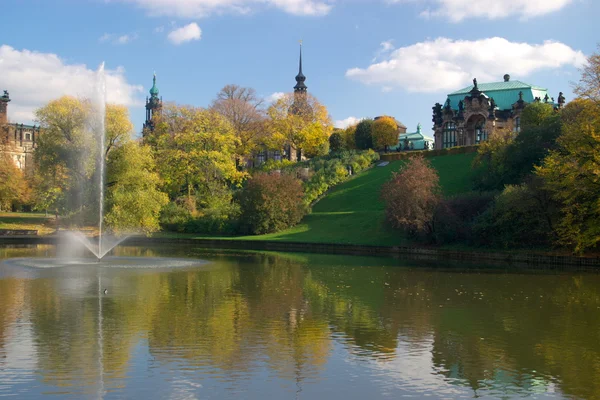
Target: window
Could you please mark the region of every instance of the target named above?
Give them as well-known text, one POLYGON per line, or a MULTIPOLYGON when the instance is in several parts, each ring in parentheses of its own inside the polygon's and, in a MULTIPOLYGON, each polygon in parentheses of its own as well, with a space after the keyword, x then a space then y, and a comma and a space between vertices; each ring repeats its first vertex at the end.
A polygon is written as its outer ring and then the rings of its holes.
POLYGON ((25 140, 27 141, 31 141, 31 133, 25 133, 25 140))
POLYGON ((266 156, 264 151, 260 151, 258 154, 257 160, 259 165, 265 162, 265 160, 266 156))
POLYGON ((273 155, 273 159, 276 161, 281 161, 282 158, 281 153, 281 152, 277 150, 275 151, 274 151, 273 155))
POLYGON ((514 125, 513 132, 518 133, 520 132, 520 117, 516 117, 514 120, 514 125))
POLYGON ((485 122, 481 122, 481 123, 477 125, 475 129, 476 139, 476 144, 478 144, 484 141, 486 141, 488 137, 487 132, 485 128, 485 122))
POLYGON ((443 148, 447 148, 456 146, 457 145, 456 138, 456 126, 454 122, 449 122, 444 125, 443 132, 443 148))

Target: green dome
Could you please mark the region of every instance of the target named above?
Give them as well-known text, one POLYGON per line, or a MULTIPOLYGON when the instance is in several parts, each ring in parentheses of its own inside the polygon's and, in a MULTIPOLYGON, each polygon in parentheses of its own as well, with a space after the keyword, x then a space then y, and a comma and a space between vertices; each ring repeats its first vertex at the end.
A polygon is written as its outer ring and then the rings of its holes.
POLYGON ((159 93, 159 91, 156 85, 156 75, 154 75, 153 80, 153 85, 151 89, 150 90, 150 94, 153 96, 157 96, 159 93))

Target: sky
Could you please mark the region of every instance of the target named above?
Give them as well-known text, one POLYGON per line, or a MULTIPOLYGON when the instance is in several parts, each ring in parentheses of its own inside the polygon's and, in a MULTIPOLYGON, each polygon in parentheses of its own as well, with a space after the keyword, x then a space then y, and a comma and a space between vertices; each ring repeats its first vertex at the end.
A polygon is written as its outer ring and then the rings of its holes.
POLYGON ((512 79, 547 88, 554 98, 562 90, 568 101, 573 98, 572 83, 578 80, 587 56, 598 51, 600 0, 505 0, 501 1, 445 0, 2 0, 0 7, 2 18, 0 34, 0 90, 8 90, 12 99, 8 110, 10 122, 33 123, 35 109, 62 95, 90 96, 97 68, 104 61, 107 72, 107 101, 127 105, 137 132, 141 131, 145 116, 144 106, 154 71, 163 101, 208 108, 220 89, 227 84, 251 87, 268 102, 293 89, 298 68, 299 40, 303 43, 303 69, 309 91, 327 107, 336 126, 343 127, 362 118, 391 115, 406 125, 410 133, 421 122, 424 134, 432 134, 432 108, 436 102, 443 103, 448 93, 470 85, 474 77, 479 83, 501 81, 507 72, 512 79))

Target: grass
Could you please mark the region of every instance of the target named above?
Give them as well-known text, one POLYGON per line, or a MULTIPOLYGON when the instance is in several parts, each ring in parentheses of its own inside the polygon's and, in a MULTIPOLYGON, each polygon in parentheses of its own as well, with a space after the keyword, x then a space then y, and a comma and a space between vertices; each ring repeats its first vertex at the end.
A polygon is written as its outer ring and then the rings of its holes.
POLYGON ((43 213, 0 213, 0 229, 31 230, 37 230, 39 234, 48 234, 55 231, 54 216, 47 216, 43 213))
MULTIPOLYGON (((410 243, 401 233, 388 227, 384 221, 384 207, 379 198, 381 185, 391 178, 393 172, 398 171, 405 161, 394 161, 383 167, 375 167, 336 187, 315 205, 311 214, 305 217, 300 224, 290 229, 272 234, 242 237, 248 240, 272 240, 283 241, 341 243, 390 246, 395 245, 406 245, 410 243)), ((443 193, 448 196, 471 191, 471 163, 475 154, 470 154, 446 155, 429 159, 432 165, 438 172, 443 193)))

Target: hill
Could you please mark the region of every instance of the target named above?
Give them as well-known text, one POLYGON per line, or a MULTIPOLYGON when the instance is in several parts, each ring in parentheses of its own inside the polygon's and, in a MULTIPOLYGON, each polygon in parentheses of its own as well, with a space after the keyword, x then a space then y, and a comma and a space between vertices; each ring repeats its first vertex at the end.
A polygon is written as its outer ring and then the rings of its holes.
MULTIPOLYGON (((381 185, 391 178, 393 172, 397 171, 405 161, 392 161, 387 166, 371 168, 333 189, 313 207, 313 212, 305 217, 300 224, 290 229, 273 234, 243 237, 248 240, 271 240, 302 242, 343 243, 388 246, 410 244, 401 233, 386 226, 384 219, 384 207, 379 198, 381 185)), ((469 191, 471 187, 471 163, 475 153, 465 154, 447 155, 430 158, 429 160, 440 176, 440 183, 444 195, 453 195, 469 191)))

